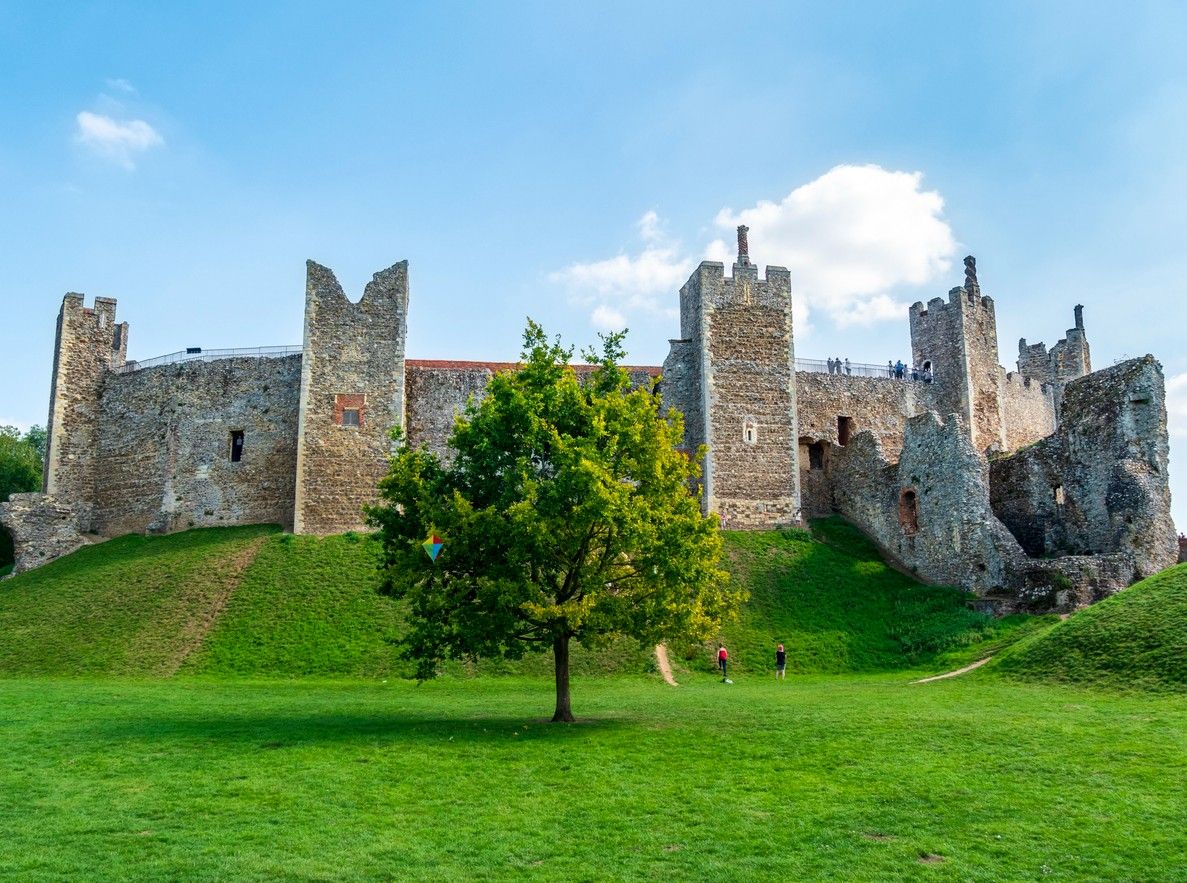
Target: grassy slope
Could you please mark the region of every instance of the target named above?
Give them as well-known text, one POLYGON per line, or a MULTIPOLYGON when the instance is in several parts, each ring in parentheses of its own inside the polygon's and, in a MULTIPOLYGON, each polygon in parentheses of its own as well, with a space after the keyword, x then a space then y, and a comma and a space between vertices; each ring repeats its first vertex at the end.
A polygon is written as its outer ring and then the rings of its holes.
MULTIPOLYGON (((263 537, 261 548, 202 643, 185 661, 183 673, 214 675, 397 677, 410 673, 396 646, 402 623, 399 606, 376 594, 373 566, 379 549, 371 538, 350 534, 322 539, 275 534, 271 527, 191 531, 166 537, 125 537, 91 548, 0 585, 0 673, 143 674, 158 672, 176 653, 185 626, 214 594, 221 563, 263 537)), ((775 642, 786 643, 792 672, 867 671, 932 664, 956 665, 1010 634, 1012 623, 997 623, 967 609, 960 591, 923 586, 884 565, 864 537, 843 522, 828 519, 813 526, 822 543, 804 531, 726 534, 732 576, 751 591, 752 601, 723 633, 736 672, 770 671, 775 642), (935 654, 948 650, 941 664, 935 654)), ((655 668, 650 650, 624 640, 596 649, 575 648, 574 674, 643 673, 655 668)), ((449 674, 550 675, 551 657, 542 653, 519 661, 447 665, 449 674)), ((714 655, 707 647, 681 648, 686 668, 709 670, 714 655)))
POLYGON ((737 622, 726 627, 722 636, 731 654, 731 664, 737 671, 772 670, 775 644, 783 642, 788 650, 788 669, 794 672, 832 672, 884 670, 925 664, 943 654, 944 665, 990 653, 993 645, 1007 639, 1027 618, 998 621, 966 608, 967 594, 955 589, 923 585, 886 565, 864 535, 839 518, 814 521, 812 535, 805 531, 727 533, 730 574, 748 588, 752 597, 737 622))
POLYGON ((995 661, 996 670, 1031 678, 1122 687, 1187 690, 1187 563, 1169 569, 1144 580, 1110 598, 1082 610, 1049 631, 1019 642, 995 661))
POLYGON ((547 681, 505 678, 411 684, 211 681, 0 681, 0 877, 7 879, 490 879, 987 880, 1181 879, 1187 844, 1187 805, 1181 793, 1187 744, 1187 709, 1176 697, 1129 696, 972 676, 918 688, 885 676, 801 676, 782 685, 754 677, 727 688, 706 675, 693 675, 677 690, 646 678, 577 681, 574 708, 592 721, 570 726, 543 724, 551 703, 547 681), (942 855, 942 865, 920 865, 921 853, 942 855))
POLYGON ((0 583, 0 672, 7 674, 94 674, 149 675, 168 670, 211 608, 213 599, 224 589, 225 564, 279 528, 263 527, 201 529, 164 537, 124 536, 86 549, 0 583))

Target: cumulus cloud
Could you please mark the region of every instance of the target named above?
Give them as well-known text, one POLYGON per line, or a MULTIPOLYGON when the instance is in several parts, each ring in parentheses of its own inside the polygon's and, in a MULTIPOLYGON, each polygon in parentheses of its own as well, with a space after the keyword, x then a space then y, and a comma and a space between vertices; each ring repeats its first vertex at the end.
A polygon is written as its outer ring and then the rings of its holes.
POLYGON ((1187 371, 1167 378, 1166 385, 1168 420, 1169 433, 1173 436, 1187 439, 1187 371))
POLYGON ((146 121, 138 119, 119 121, 106 115, 83 111, 76 116, 76 139, 80 143, 102 156, 130 170, 135 168, 135 156, 147 150, 164 145, 164 140, 156 130, 146 121))
POLYGON ((683 250, 679 241, 670 239, 657 212, 649 210, 635 223, 641 248, 633 253, 623 253, 608 259, 586 263, 577 262, 549 275, 549 280, 567 287, 573 302, 591 308, 590 321, 597 328, 623 328, 632 312, 674 315, 673 292, 677 291, 690 273, 694 262, 683 250))
MULTIPOLYGON (((749 227, 750 254, 757 262, 787 266, 791 271, 799 322, 811 311, 820 310, 839 325, 866 324, 904 317, 907 307, 893 298, 896 287, 926 284, 949 270, 957 245, 943 214, 944 199, 935 190, 923 190, 921 172, 890 171, 876 165, 839 165, 814 180, 795 189, 778 202, 764 201, 738 211, 722 209, 714 221, 718 227, 730 230, 743 223, 749 227)), ((712 260, 734 261, 734 247, 721 238, 709 244, 705 254, 712 260)))

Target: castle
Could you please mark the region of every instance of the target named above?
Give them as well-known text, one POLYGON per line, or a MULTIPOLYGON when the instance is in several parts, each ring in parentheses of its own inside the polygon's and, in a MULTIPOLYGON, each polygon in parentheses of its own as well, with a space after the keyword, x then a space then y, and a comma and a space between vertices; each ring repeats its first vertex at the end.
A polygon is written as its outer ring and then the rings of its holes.
MULTIPOLYGON (((760 279, 741 226, 736 263, 701 262, 680 292, 680 332, 662 366, 629 368, 635 385, 653 384, 665 404, 684 413, 687 449, 707 446, 700 489, 704 508, 730 529, 768 529, 800 523, 804 518, 838 512, 864 530, 892 560, 925 580, 965 586, 999 609, 1071 609, 1102 597, 1175 562, 1178 547, 1169 512, 1165 394, 1160 365, 1149 355, 1093 373, 1081 306, 1075 307, 1075 325, 1054 347, 1020 341, 1016 373, 1000 367, 993 300, 980 292, 974 259, 966 257, 964 285, 908 311, 915 372, 870 366, 828 366, 795 358, 790 272, 770 265, 760 279)), ((58 317, 43 494, 18 495, 0 507, 0 522, 13 534, 19 572, 71 551, 92 537, 217 525, 277 523, 298 533, 326 534, 364 528, 361 507, 373 501, 391 449, 390 428, 402 427, 406 441, 444 454, 454 415, 507 363, 419 360, 404 357, 409 297, 407 261, 376 274, 356 304, 347 298, 330 269, 308 262, 303 346, 226 351, 190 350, 139 363, 127 360, 128 324, 116 321, 116 300, 66 294, 58 317)))

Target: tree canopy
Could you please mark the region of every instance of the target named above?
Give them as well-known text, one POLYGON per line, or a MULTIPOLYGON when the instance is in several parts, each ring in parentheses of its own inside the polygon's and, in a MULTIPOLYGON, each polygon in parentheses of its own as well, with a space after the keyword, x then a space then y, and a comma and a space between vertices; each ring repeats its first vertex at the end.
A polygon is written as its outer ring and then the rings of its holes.
POLYGON ((681 453, 682 416, 663 412, 653 389, 633 389, 621 362, 625 332, 603 336, 601 351, 583 353, 593 366, 580 377, 569 363, 573 354, 529 319, 520 367, 494 375, 480 401, 471 401, 453 427, 448 463, 423 448, 399 448, 380 487, 382 503, 368 511, 384 542, 382 591, 407 600, 411 624, 405 654, 417 661, 419 677, 430 677, 445 658, 514 657, 551 647, 556 663, 556 722, 573 720, 569 687, 569 642, 594 645, 621 634, 647 645, 666 640, 709 638, 743 598, 720 568, 721 543, 715 516, 703 516, 696 492, 700 458, 681 453), (435 562, 421 546, 434 533, 445 542, 435 562))
MULTIPOLYGON (((23 435, 15 426, 0 426, 0 502, 7 501, 11 494, 38 491, 42 485, 42 466, 44 455, 46 434, 43 428, 35 426, 23 435)), ((13 562, 14 549, 12 539, 6 531, 0 528, 0 568, 5 568, 13 562)))

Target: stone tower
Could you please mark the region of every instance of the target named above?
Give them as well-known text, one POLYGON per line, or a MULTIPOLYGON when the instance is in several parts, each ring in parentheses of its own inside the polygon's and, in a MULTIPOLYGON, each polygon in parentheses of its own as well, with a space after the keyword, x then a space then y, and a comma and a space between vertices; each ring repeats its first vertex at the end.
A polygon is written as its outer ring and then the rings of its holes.
POLYGON ((1017 365, 1020 374, 1030 380, 1052 385, 1057 417, 1062 404, 1064 387, 1071 381, 1091 373, 1091 358, 1085 330, 1082 304, 1074 307, 1074 327, 1067 330, 1065 338, 1060 340, 1048 351, 1044 342, 1028 345, 1025 338, 1020 339, 1017 365))
POLYGON ((705 444, 708 449, 703 465, 702 498, 704 511, 718 513, 726 529, 772 528, 799 521, 799 480, 792 310, 789 270, 769 265, 762 280, 748 255, 747 227, 738 227, 738 257, 728 278, 720 262, 702 262, 680 291, 681 338, 671 341, 660 388, 666 404, 683 412, 685 420, 685 446, 690 452, 705 444))
POLYGON ((77 502, 92 502, 95 494, 101 392, 108 372, 125 364, 129 324, 116 322, 116 299, 96 297, 93 308, 84 307, 82 294, 68 293, 64 298, 58 319, 54 355, 43 488, 46 494, 77 502))
POLYGON ((1001 450, 1007 447, 1002 414, 1002 394, 994 303, 990 297, 981 295, 977 279, 975 258, 969 255, 965 260, 965 284, 949 291, 949 299, 934 298, 925 306, 919 301, 910 307, 909 318, 914 366, 933 375, 937 406, 942 414, 957 413, 966 427, 976 451, 1001 450))
POLYGON ((298 426, 294 526, 294 533, 330 534, 363 527, 362 507, 376 500, 378 482, 387 472, 387 458, 393 445, 389 432, 394 427, 404 428, 405 352, 408 302, 407 261, 375 274, 358 303, 349 302, 332 271, 311 261, 307 262, 307 284, 298 426))

